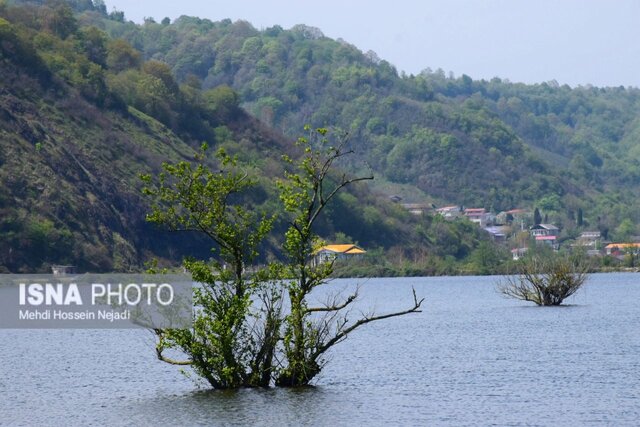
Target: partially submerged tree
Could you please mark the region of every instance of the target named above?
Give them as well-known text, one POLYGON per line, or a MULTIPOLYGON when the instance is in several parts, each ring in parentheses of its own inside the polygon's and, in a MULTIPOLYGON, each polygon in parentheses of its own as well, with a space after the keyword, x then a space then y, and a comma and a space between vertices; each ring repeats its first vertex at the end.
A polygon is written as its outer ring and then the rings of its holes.
POLYGON ((419 312, 422 301, 413 291, 413 304, 405 310, 380 315, 364 314, 355 321, 349 321, 347 316, 350 305, 358 296, 357 290, 340 301, 337 296, 323 306, 311 307, 308 299, 313 290, 326 283, 333 270, 332 262, 315 265, 310 262, 320 240, 313 230, 316 221, 329 202, 347 185, 373 177, 352 178, 336 174, 333 167, 336 160, 351 152, 345 149, 346 137, 338 139, 336 145, 329 146, 328 129, 307 129, 310 138, 300 138, 298 144, 304 149, 300 161, 284 158, 295 171, 286 172, 284 180, 279 183, 284 210, 290 214, 290 226, 284 235, 283 251, 287 257, 286 263, 273 263, 247 277, 244 268, 258 257, 260 244, 272 229, 273 217, 259 216, 244 207, 240 194, 253 182, 239 169, 235 159, 218 150, 219 172, 212 172, 204 165, 206 145, 196 157, 196 165, 186 162, 164 165, 158 183, 154 185, 150 176, 142 177, 146 184, 144 192, 155 200, 147 220, 180 231, 195 231, 206 234, 215 244, 219 260, 213 263, 191 260, 185 261, 185 267, 202 286, 194 290, 194 323, 192 329, 158 329, 156 352, 159 359, 170 364, 190 366, 214 388, 267 387, 274 381, 277 386, 306 386, 322 369, 324 354, 357 328, 373 321, 419 312), (166 350, 176 350, 186 356, 184 361, 166 355, 166 350), (289 299, 289 313, 285 316, 282 309, 282 299, 286 294, 289 299))
POLYGON ((315 266, 310 262, 318 245, 319 237, 313 232, 313 226, 326 206, 342 189, 355 182, 373 179, 373 176, 359 177, 349 177, 345 174, 330 175, 335 161, 352 152, 345 149, 346 135, 339 136, 332 146, 328 138, 329 130, 322 128, 313 130, 307 126, 308 137, 299 138, 298 143, 304 150, 303 159, 298 162, 285 158, 294 168, 285 174, 286 179, 280 182, 281 199, 287 212, 291 215, 290 226, 286 233, 284 247, 288 260, 287 267, 289 276, 294 278, 287 284, 291 310, 285 320, 284 351, 287 364, 276 379, 276 386, 298 386, 307 384, 322 370, 322 357, 326 351, 339 342, 358 327, 377 320, 418 312, 422 302, 413 291, 413 305, 406 310, 382 315, 365 315, 354 322, 349 321, 344 311, 358 296, 357 291, 340 302, 336 300, 321 307, 309 307, 309 296, 313 290, 326 283, 333 270, 333 263, 326 263, 315 266))
POLYGON ((504 277, 502 281, 498 286, 498 291, 508 297, 533 302, 541 306, 558 306, 566 299, 578 291, 588 278, 589 265, 582 256, 559 255, 534 254, 523 258, 516 265, 516 274, 504 277))
POLYGON ((142 177, 147 185, 143 192, 153 198, 152 211, 147 217, 148 221, 163 225, 174 231, 194 231, 205 234, 215 243, 219 260, 212 263, 193 260, 185 260, 185 267, 202 286, 194 290, 194 324, 191 330, 164 329, 155 331, 158 337, 156 350, 159 360, 178 365, 189 365, 215 388, 235 388, 243 386, 268 386, 271 379, 274 355, 280 324, 281 294, 272 281, 279 278, 276 269, 270 268, 255 274, 249 279, 244 275, 245 269, 258 255, 258 247, 272 227, 273 219, 265 216, 260 217, 244 208, 236 196, 252 184, 248 176, 237 168, 236 160, 220 149, 216 155, 221 171, 213 173, 204 165, 206 144, 196 157, 196 165, 183 161, 174 165, 164 164, 157 187, 152 185, 150 176, 142 177), (167 349, 178 349, 187 356, 187 360, 176 360, 164 355, 167 349))

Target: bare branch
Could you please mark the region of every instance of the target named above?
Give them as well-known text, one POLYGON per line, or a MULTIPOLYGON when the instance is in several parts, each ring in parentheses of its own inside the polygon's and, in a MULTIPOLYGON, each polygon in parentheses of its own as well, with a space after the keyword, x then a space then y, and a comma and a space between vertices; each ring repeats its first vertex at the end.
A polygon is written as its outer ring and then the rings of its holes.
POLYGON ((180 365, 182 366, 191 365, 194 363, 191 361, 180 361, 172 359, 167 357, 162 354, 162 350, 158 348, 156 348, 156 352, 158 359, 164 362, 174 365, 180 365))
POLYGON ((329 195, 325 199, 322 195, 320 204, 309 220, 309 225, 313 224, 327 203, 337 194, 339 190, 353 183, 366 180, 372 180, 375 178, 373 176, 361 177, 347 179, 344 175, 341 183, 334 188, 329 195))
POLYGON ((533 302, 542 306, 559 305, 567 298, 575 293, 586 281, 589 268, 589 264, 582 261, 565 257, 557 257, 550 259, 546 259, 535 256, 520 262, 518 274, 514 276, 506 276, 498 285, 497 290, 507 297, 533 302))
POLYGON ((309 313, 312 312, 323 312, 338 311, 343 309, 353 302, 357 297, 357 293, 350 295, 344 303, 339 305, 328 306, 322 307, 317 307, 307 308, 305 311, 309 313))
MULTIPOLYGON (((359 327, 368 323, 393 317, 401 316, 407 314, 421 312, 420 307, 425 298, 418 300, 414 287, 412 289, 414 301, 414 305, 409 309, 377 316, 370 315, 364 317, 345 329, 340 330, 336 335, 322 346, 317 349, 313 356, 314 359, 326 351, 331 347, 345 338, 350 333, 359 327)), ((346 326, 346 318, 345 320, 342 326, 346 326)))
POLYGON ((180 361, 167 357, 162 354, 164 349, 161 343, 164 338, 163 335, 163 330, 159 329, 154 329, 154 331, 160 341, 156 346, 156 354, 158 359, 164 362, 174 365, 179 365, 184 366, 191 365, 194 363, 191 361, 180 361))

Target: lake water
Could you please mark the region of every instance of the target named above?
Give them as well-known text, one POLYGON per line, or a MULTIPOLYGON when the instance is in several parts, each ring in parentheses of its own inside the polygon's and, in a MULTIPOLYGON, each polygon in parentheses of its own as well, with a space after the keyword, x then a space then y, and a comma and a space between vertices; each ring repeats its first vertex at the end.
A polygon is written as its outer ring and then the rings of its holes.
MULTIPOLYGON (((495 291, 496 277, 468 277, 375 279, 362 282, 360 308, 382 312, 411 305, 411 286, 425 299, 423 312, 366 325, 332 350, 329 362, 313 387, 297 390, 279 389, 226 392, 210 391, 180 374, 177 368, 157 361, 153 352, 154 336, 141 330, 0 330, 0 425, 130 425, 134 426, 247 425, 538 425, 542 426, 577 425, 640 426, 640 274, 601 274, 591 276, 586 285, 562 307, 539 308, 528 303, 505 299, 495 291)), ((355 281, 339 280, 331 284, 335 288, 350 287, 355 281)))

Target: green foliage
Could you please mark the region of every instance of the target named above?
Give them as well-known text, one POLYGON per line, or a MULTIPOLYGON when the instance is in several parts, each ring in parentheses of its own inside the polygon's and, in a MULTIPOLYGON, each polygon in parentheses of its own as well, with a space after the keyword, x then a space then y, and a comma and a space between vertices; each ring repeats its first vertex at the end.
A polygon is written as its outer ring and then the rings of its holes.
POLYGON ((414 306, 407 310, 380 316, 367 315, 354 322, 349 322, 346 315, 340 316, 341 311, 357 298, 357 293, 348 296, 344 302, 329 304, 325 307, 309 307, 308 298, 313 290, 325 284, 333 271, 333 263, 329 262, 316 265, 311 259, 319 247, 320 240, 314 225, 326 207, 342 189, 358 181, 374 179, 371 177, 348 178, 345 174, 333 183, 329 175, 336 160, 349 153, 343 150, 346 142, 344 135, 336 137, 326 128, 312 129, 306 125, 307 136, 298 139, 298 144, 304 152, 300 161, 295 164, 289 157, 284 158, 293 168, 285 173, 285 180, 279 182, 280 198, 286 211, 290 216, 290 226, 285 233, 284 250, 287 257, 286 270, 288 276, 293 278, 288 284, 290 312, 284 321, 283 350, 287 364, 276 376, 276 386, 296 386, 307 385, 322 370, 324 353, 358 327, 373 321, 419 311, 422 300, 418 301, 414 292, 414 306), (318 319, 313 316, 317 312, 327 313, 327 317, 318 319), (332 330, 333 322, 337 317, 337 326, 332 330))
POLYGON ((171 70, 167 64, 159 61, 152 60, 144 62, 142 69, 143 72, 160 80, 162 83, 169 96, 175 96, 179 91, 178 86, 173 77, 171 70))
POLYGON ((637 228, 633 221, 632 222, 629 218, 625 218, 616 228, 612 237, 613 241, 618 242, 628 242, 632 239, 630 238, 635 235, 637 228))
MULTIPOLYGON (((237 171, 237 159, 230 157, 221 149, 217 151, 216 156, 221 168, 229 168, 227 172, 213 173, 203 163, 207 146, 203 145, 201 152, 196 157, 197 164, 195 168, 190 162, 183 161, 174 165, 168 164, 163 165, 164 172, 159 176, 159 185, 157 189, 146 187, 144 193, 154 198, 152 213, 147 216, 148 221, 161 224, 173 230, 201 231, 218 245, 221 259, 235 267, 235 274, 239 281, 246 263, 252 262, 258 254, 258 246, 272 227, 273 219, 265 216, 258 218, 255 212, 247 211, 242 205, 230 203, 235 194, 243 192, 254 183, 246 173, 237 171), (169 181, 170 178, 176 179, 176 183, 169 181)), ((151 179, 149 175, 144 175, 143 180, 148 183, 151 179)))
POLYGON ((252 183, 247 174, 237 169, 237 161, 219 149, 216 155, 221 171, 214 174, 204 164, 206 144, 196 158, 196 165, 183 161, 176 164, 165 164, 157 186, 153 186, 150 175, 143 176, 143 181, 149 185, 142 190, 154 200, 147 220, 175 230, 196 231, 204 234, 215 244, 219 254, 218 260, 211 263, 193 260, 185 261, 185 267, 202 286, 194 290, 194 305, 196 309, 193 330, 158 330, 157 354, 160 359, 174 364, 188 364, 214 388, 235 388, 243 386, 269 386, 278 330, 281 292, 278 288, 269 285, 270 274, 276 271, 274 267, 254 275, 252 279, 245 279, 245 270, 257 257, 260 244, 272 227, 273 219, 264 216, 260 219, 233 200, 236 195, 246 190, 252 183), (178 362, 163 355, 164 350, 178 348, 190 358, 187 362, 178 362), (258 332, 251 329, 253 321, 259 326, 264 325, 264 335, 255 336, 258 332), (252 309, 252 298, 260 298, 263 305, 252 309))
POLYGON ((560 197, 556 194, 550 194, 540 199, 536 202, 536 206, 537 206, 541 209, 546 212, 552 211, 556 211, 560 210, 561 206, 561 201, 560 197))
POLYGON ((106 61, 108 68, 117 73, 132 68, 139 68, 141 61, 141 54, 133 48, 129 43, 122 39, 116 39, 108 42, 107 47, 107 57, 106 61))
POLYGON ((240 102, 238 94, 225 84, 203 92, 202 96, 205 108, 212 113, 223 120, 229 120, 237 116, 240 102))
POLYGON ((156 349, 159 359, 172 364, 190 366, 214 388, 269 387, 273 378, 277 386, 299 386, 308 384, 322 369, 322 354, 357 328, 369 322, 419 311, 420 303, 414 293, 414 306, 407 310, 379 316, 365 316, 351 324, 345 317, 332 333, 333 319, 356 298, 357 293, 347 297, 345 302, 324 307, 308 307, 308 297, 312 290, 325 283, 332 271, 332 262, 315 265, 311 260, 320 238, 314 232, 314 224, 326 206, 340 190, 350 184, 367 178, 343 178, 333 185, 328 179, 334 161, 344 155, 342 142, 329 147, 328 130, 323 128, 310 131, 311 137, 298 140, 304 154, 298 163, 286 156, 286 161, 293 167, 279 184, 284 210, 290 214, 290 226, 285 232, 283 247, 287 259, 284 264, 273 263, 254 272, 248 279, 244 269, 258 257, 258 247, 273 225, 273 218, 263 217, 260 221, 237 198, 252 185, 247 174, 237 169, 237 161, 220 149, 216 155, 221 171, 213 172, 204 164, 206 144, 196 158, 196 165, 183 161, 173 164, 164 164, 156 185, 150 175, 142 176, 146 186, 142 191, 153 200, 147 220, 175 230, 197 231, 206 235, 217 247, 220 255, 210 262, 186 260, 185 267, 202 286, 194 290, 195 311, 193 328, 178 330, 156 330, 158 341, 156 349), (180 350, 189 360, 180 361, 166 356, 165 350, 180 350), (284 294, 289 296, 289 313, 282 316, 281 301, 284 294), (274 365, 276 353, 282 355, 281 368, 274 365), (314 313, 328 313, 328 318, 315 318, 314 313))
MULTIPOLYGON (((556 221, 571 221, 563 215, 569 197, 579 197, 583 207, 598 204, 600 209, 589 213, 601 217, 602 227, 614 228, 624 217, 604 203, 605 193, 615 190, 627 204, 637 203, 635 191, 622 190, 623 183, 640 182, 637 171, 640 157, 626 154, 634 149, 640 91, 634 89, 581 87, 573 89, 552 82, 528 86, 495 79, 490 81, 474 80, 470 76, 447 77, 442 70, 426 70, 418 75, 399 76, 393 67, 372 53, 363 54, 353 46, 324 37, 319 30, 302 25, 285 32, 280 27, 258 31, 244 23, 218 22, 183 17, 166 26, 129 28, 128 37, 144 49, 147 57, 163 58, 182 80, 190 73, 201 78, 205 89, 227 84, 241 94, 243 106, 257 117, 292 136, 297 133, 296 124, 305 121, 320 124, 333 123, 345 129, 353 129, 351 142, 380 176, 397 183, 410 184, 442 202, 481 206, 497 211, 517 207, 533 207, 540 199, 556 221), (159 46, 158 39, 171 36, 174 44, 159 46)), ((595 217, 584 220, 595 224, 595 217)))
POLYGON ((38 76, 47 76, 49 73, 38 54, 27 33, 22 29, 12 24, 6 20, 0 17, 0 51, 0 59, 5 60, 13 60, 27 69, 30 74, 34 74, 38 76))
POLYGON ((488 242, 481 242, 471 253, 469 257, 470 261, 470 270, 475 274, 487 275, 488 274, 494 274, 499 271, 508 258, 508 252, 502 248, 492 245, 488 242))
POLYGON ((0 239, 5 243, 0 251, 0 265, 11 268, 15 271, 26 272, 31 271, 48 272, 48 268, 52 260, 67 261, 71 259, 73 255, 74 236, 69 229, 62 227, 57 227, 54 222, 46 218, 27 216, 25 212, 18 212, 13 214, 4 209, 0 225, 0 239), (16 266, 16 260, 20 260, 23 263, 16 266))
POLYGON ((66 38, 73 34, 77 31, 77 23, 73 11, 69 5, 69 4, 61 0, 53 3, 54 5, 52 12, 47 16, 45 16, 45 26, 62 39, 66 38))
POLYGON ((103 31, 93 26, 81 28, 78 34, 79 40, 80 43, 89 60, 103 67, 106 67, 107 55, 107 36, 103 31))

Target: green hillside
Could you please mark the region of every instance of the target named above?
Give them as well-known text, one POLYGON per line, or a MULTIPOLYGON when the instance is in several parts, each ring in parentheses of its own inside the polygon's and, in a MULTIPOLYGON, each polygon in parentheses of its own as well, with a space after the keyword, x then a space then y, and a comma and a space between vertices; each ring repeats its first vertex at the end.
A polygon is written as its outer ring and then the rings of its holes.
POLYGON ((585 223, 607 234, 626 219, 638 224, 639 146, 638 142, 639 90, 634 88, 603 88, 558 86, 554 81, 530 86, 496 79, 478 82, 467 76, 456 77, 428 69, 418 75, 399 74, 393 66, 370 52, 364 53, 344 41, 325 38, 320 30, 302 25, 285 30, 277 26, 260 31, 243 21, 213 21, 184 16, 172 23, 149 20, 143 25, 105 20, 95 14, 84 18, 115 36, 125 38, 148 58, 166 61, 179 81, 199 80, 205 89, 226 83, 239 93, 243 107, 257 118, 293 137, 302 121, 316 125, 335 124, 352 132, 352 141, 379 178, 376 185, 387 194, 400 194, 405 201, 485 207, 495 212, 517 207, 538 208, 551 220, 568 229, 574 226, 578 210, 584 212, 585 223))
MULTIPOLYGON (((140 173, 157 174, 163 161, 191 160, 203 141, 239 157, 240 164, 259 183, 246 197, 251 208, 272 213, 280 211, 273 178, 283 176, 282 154, 297 155, 291 141, 240 109, 242 96, 223 84, 204 84, 189 75, 177 80, 167 64, 147 57, 122 39, 113 38, 99 28, 137 28, 123 22, 121 13, 106 14, 103 5, 87 2, 32 4, 0 3, 0 184, 0 271, 7 272, 48 271, 50 264, 73 264, 83 271, 129 271, 142 269, 145 262, 158 257, 163 264, 176 265, 186 254, 206 259, 212 255, 206 241, 194 234, 172 234, 147 224, 148 201, 141 195, 140 173)), ((320 224, 318 232, 331 242, 353 241, 369 249, 369 259, 383 269, 382 274, 454 273, 477 248, 486 247, 487 236, 468 222, 448 222, 430 217, 416 218, 362 184, 341 195, 320 224)), ((281 215, 263 253, 263 258, 278 257, 282 232, 287 226, 281 215)), ((350 170, 367 167, 357 154, 352 164, 342 165, 350 170)), ((298 134, 306 122, 302 116, 296 126, 298 134)))

